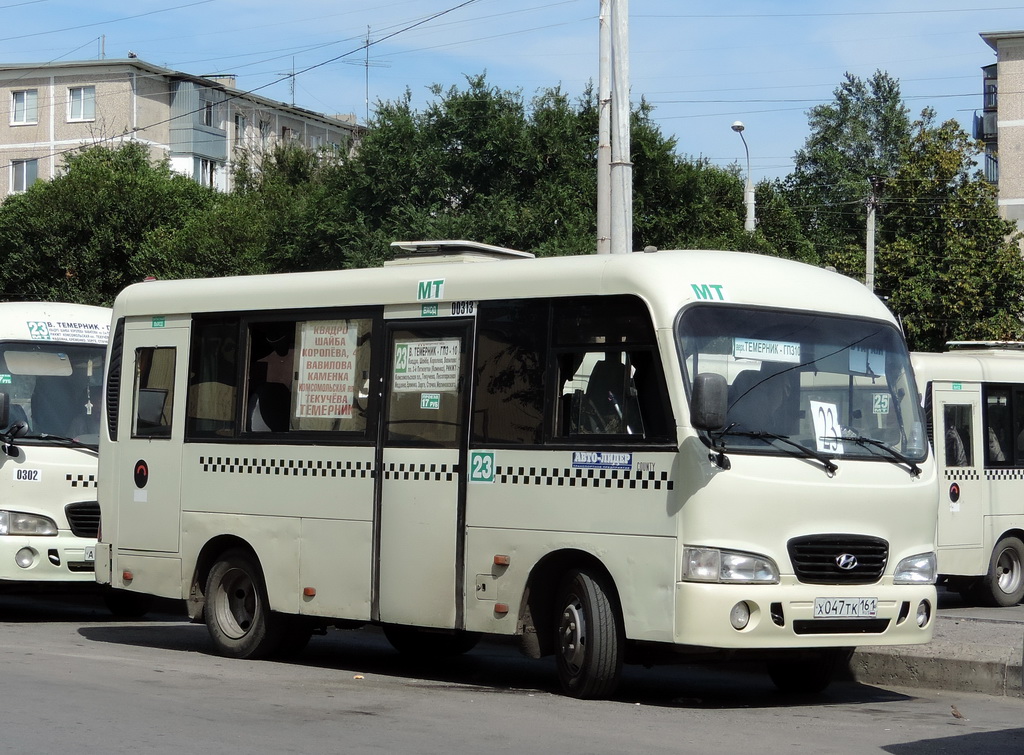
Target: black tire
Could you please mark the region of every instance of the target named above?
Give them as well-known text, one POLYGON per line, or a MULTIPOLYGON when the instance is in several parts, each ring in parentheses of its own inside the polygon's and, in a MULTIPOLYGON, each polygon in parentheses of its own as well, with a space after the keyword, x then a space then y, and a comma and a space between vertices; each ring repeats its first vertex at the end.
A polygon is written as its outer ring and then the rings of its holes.
POLYGON ((991 556, 988 573, 978 581, 976 589, 979 601, 991 606, 1008 607, 1018 605, 1024 597, 1024 544, 1019 538, 1011 536, 1000 540, 996 545, 991 556))
POLYGON ((282 643, 285 629, 283 619, 270 611, 262 572, 252 555, 242 550, 231 550, 222 555, 210 571, 206 585, 204 614, 209 634, 218 653, 228 657, 251 659, 265 658, 277 651, 282 643))
POLYGON ((103 601, 112 615, 118 618, 141 618, 152 608, 152 596, 120 589, 108 588, 103 590, 103 601))
POLYGON ((433 631, 415 627, 396 625, 383 625, 383 631, 386 638, 393 648, 404 655, 421 660, 450 657, 463 654, 473 649, 481 638, 478 633, 459 631, 433 631))
POLYGON ((811 695, 821 693, 831 684, 841 664, 847 663, 852 654, 852 649, 827 649, 807 654, 796 655, 792 658, 783 658, 767 662, 767 671, 772 681, 779 690, 787 694, 811 695))
POLYGON ((573 570, 566 575, 558 589, 553 626, 557 673, 563 691, 570 696, 583 699, 605 698, 612 694, 620 681, 624 654, 624 632, 614 594, 604 577, 584 570, 573 570))

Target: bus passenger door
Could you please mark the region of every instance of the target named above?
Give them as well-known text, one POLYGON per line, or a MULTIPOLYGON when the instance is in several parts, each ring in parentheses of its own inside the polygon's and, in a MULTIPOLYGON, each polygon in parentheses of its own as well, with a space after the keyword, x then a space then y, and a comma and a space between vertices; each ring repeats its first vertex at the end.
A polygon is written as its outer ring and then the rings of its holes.
POLYGON ((981 420, 981 398, 978 386, 954 384, 948 386, 936 383, 933 389, 933 426, 935 453, 940 472, 940 488, 938 508, 937 542, 938 546, 977 547, 982 545, 984 487, 982 479, 984 462, 983 428, 981 420))
POLYGON ((125 322, 123 357, 118 412, 117 467, 119 499, 117 510, 117 541, 119 549, 174 553, 179 549, 180 473, 185 407, 185 376, 188 360, 188 317, 174 318, 169 316, 129 319, 125 322))
POLYGON ((377 616, 381 622, 431 627, 462 628, 463 620, 465 489, 465 456, 471 363, 471 323, 463 321, 402 322, 389 324, 379 483, 380 497, 377 512, 377 559, 376 590, 377 616))

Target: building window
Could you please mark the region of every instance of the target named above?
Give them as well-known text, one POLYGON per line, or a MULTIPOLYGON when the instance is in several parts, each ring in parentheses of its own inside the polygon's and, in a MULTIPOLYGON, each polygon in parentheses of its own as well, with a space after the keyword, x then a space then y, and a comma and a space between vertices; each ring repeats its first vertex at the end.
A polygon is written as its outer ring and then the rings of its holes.
POLYGON ((236 147, 241 146, 244 142, 246 134, 247 120, 245 116, 241 114, 235 114, 234 119, 235 128, 234 141, 236 147))
POLYGON ((259 128, 261 139, 266 140, 270 136, 271 132, 271 125, 269 121, 261 120, 259 123, 259 128))
POLYGON ((311 134, 308 138, 309 142, 309 148, 313 150, 318 150, 323 147, 324 139, 322 135, 311 134))
POLYGON ((69 106, 68 119, 71 121, 90 121, 95 119, 95 86, 84 86, 82 87, 73 87, 69 89, 69 106))
POLYGON ((215 161, 204 158, 198 158, 197 162, 196 181, 202 185, 212 188, 216 188, 217 165, 215 161))
POLYGON ((37 180, 38 176, 38 162, 35 158, 28 160, 13 160, 11 164, 12 169, 11 188, 13 192, 23 192, 37 180))
POLYGON ((281 142, 287 142, 294 138, 294 133, 292 129, 288 127, 282 127, 281 132, 281 142))
POLYGON ((37 123, 37 90, 33 89, 12 92, 11 120, 11 124, 32 124, 37 123))
POLYGON ((202 120, 202 125, 209 127, 214 127, 214 105, 216 104, 211 101, 203 101, 202 120))

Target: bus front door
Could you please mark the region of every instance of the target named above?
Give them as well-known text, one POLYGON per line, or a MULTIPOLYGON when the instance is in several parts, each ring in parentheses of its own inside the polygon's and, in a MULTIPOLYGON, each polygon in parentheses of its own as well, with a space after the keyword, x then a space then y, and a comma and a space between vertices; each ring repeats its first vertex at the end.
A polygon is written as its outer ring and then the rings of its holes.
POLYGON ((973 550, 982 547, 983 523, 983 500, 984 492, 982 478, 984 462, 983 430, 981 422, 981 397, 978 386, 965 384, 936 385, 933 390, 933 420, 935 452, 940 472, 940 488, 938 509, 937 542, 940 548, 939 572, 944 573, 963 573, 960 566, 951 572, 949 558, 959 562, 973 550))
POLYGON ((117 508, 118 545, 120 549, 174 553, 179 548, 181 453, 185 412, 184 374, 188 358, 188 320, 169 316, 128 320, 125 325, 120 397, 117 464, 119 504, 117 508))
POLYGON ((472 357, 471 322, 449 321, 391 323, 388 329, 388 353, 382 434, 376 540, 377 560, 375 600, 377 617, 381 622, 428 627, 462 628, 463 618, 465 491, 465 454, 472 357))

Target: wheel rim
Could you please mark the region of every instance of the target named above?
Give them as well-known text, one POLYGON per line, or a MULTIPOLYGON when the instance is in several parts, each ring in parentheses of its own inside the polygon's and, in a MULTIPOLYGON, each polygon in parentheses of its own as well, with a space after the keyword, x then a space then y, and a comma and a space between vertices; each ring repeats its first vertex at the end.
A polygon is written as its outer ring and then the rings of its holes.
POLYGON ((250 575, 244 569, 232 568, 224 576, 220 583, 215 601, 215 614, 219 626, 225 635, 233 639, 239 639, 245 636, 253 626, 259 603, 254 583, 250 575))
POLYGON ((1022 566, 1020 556, 1014 548, 1005 548, 1000 553, 996 561, 997 581, 1000 590, 1007 594, 1013 594, 1020 588, 1022 579, 1022 566))
POLYGON ((569 671, 574 675, 579 673, 584 663, 586 636, 586 619, 579 599, 574 596, 563 610, 559 630, 561 657, 569 671))

